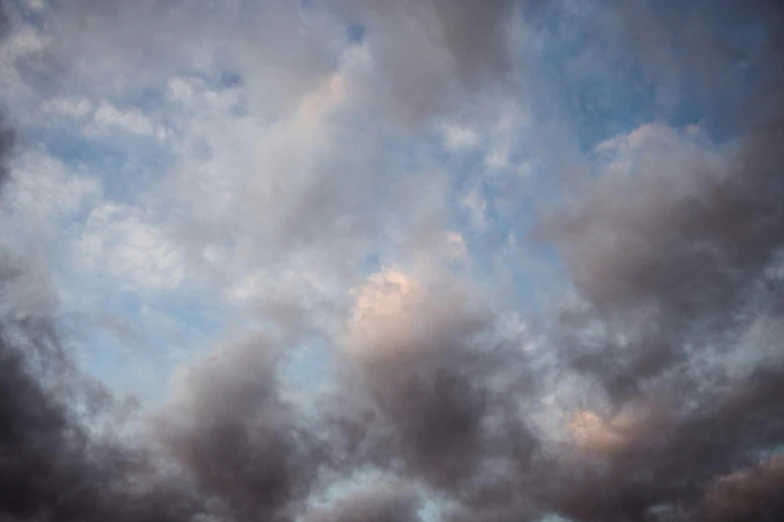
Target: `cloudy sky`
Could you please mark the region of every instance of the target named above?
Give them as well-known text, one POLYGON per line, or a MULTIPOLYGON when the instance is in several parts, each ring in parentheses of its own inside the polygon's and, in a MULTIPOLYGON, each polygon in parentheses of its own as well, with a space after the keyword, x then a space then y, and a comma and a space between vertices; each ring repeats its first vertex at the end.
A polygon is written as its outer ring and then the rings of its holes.
POLYGON ((784 512, 784 293, 784 6, 772 0, 0 0, 0 521, 245 522, 774 521, 784 512))

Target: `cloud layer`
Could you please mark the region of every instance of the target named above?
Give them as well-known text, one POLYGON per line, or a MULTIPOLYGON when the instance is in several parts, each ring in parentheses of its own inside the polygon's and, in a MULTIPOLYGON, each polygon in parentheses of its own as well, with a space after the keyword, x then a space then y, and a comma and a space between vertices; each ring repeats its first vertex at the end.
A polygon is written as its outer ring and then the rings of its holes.
POLYGON ((784 215, 783 7, 772 0, 739 2, 562 1, 240 2, 27 2, 2 3, 3 39, 0 45, 4 114, 0 131, 0 519, 12 521, 268 521, 275 522, 586 521, 781 521, 784 484, 784 353, 781 346, 784 215), (142 359, 168 376, 168 392, 140 401, 119 384, 142 359), (106 335, 132 323, 134 335, 106 335))

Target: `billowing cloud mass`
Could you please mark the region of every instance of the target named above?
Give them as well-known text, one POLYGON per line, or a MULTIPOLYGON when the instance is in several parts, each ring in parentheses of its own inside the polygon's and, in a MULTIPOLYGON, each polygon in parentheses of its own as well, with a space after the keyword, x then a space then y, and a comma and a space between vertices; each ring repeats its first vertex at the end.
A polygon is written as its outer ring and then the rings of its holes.
POLYGON ((0 1, 0 520, 11 522, 141 521, 194 522, 546 522, 735 522, 784 520, 784 29, 784 4, 774 0, 607 0, 195 1, 0 1))

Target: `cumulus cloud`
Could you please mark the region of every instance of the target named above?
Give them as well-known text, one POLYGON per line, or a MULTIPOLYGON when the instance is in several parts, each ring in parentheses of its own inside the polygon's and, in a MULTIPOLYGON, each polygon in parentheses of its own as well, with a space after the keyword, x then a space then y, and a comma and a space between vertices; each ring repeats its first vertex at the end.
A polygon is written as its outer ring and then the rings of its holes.
POLYGON ((78 262, 87 270, 103 272, 116 276, 124 276, 131 281, 131 290, 171 290, 176 288, 186 276, 186 266, 178 246, 172 243, 165 234, 155 223, 151 223, 135 209, 117 205, 105 204, 93 209, 88 218, 74 253, 78 262))
POLYGON ((21 163, 14 169, 14 185, 8 189, 10 193, 7 197, 11 209, 26 219, 37 217, 44 222, 53 215, 72 213, 79 210, 91 201, 100 196, 101 190, 100 184, 93 178, 87 175, 74 175, 59 161, 40 152, 26 153, 21 159, 21 163))
MULTIPOLYGON (((104 101, 96 110, 93 118, 95 127, 95 132, 102 133, 106 133, 116 129, 122 132, 144 136, 156 136, 160 137, 165 136, 165 130, 157 127, 147 116, 137 109, 133 109, 128 111, 124 111, 104 101)), ((83 106, 79 105, 75 110, 81 110, 83 106)))
POLYGON ((323 459, 318 442, 303 419, 298 419, 293 408, 281 398, 274 365, 277 354, 264 338, 247 338, 214 352, 184 369, 174 384, 172 402, 161 414, 156 427, 168 448, 188 469, 195 481, 217 498, 231 515, 241 520, 252 520, 260 517, 266 520, 290 520, 295 514, 291 510, 307 496, 309 487, 317 478, 323 459))

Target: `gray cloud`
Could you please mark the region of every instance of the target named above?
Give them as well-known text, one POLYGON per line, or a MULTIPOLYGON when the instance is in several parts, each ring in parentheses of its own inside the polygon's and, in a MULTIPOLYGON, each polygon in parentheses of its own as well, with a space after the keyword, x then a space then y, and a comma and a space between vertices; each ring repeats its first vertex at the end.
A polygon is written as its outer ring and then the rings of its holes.
POLYGON ((705 511, 709 520, 744 520, 754 517, 758 517, 762 519, 775 517, 782 511, 784 499, 782 492, 782 466, 781 457, 766 458, 748 468, 735 472, 719 479, 710 490, 704 500, 705 511))
MULTIPOLYGON (((635 520, 667 517, 705 519, 699 503, 708 484, 780 446, 784 435, 777 404, 772 399, 783 381, 780 357, 757 359, 758 368, 746 374, 716 362, 732 352, 751 349, 740 345, 741 335, 761 312, 779 314, 778 266, 784 242, 784 211, 780 196, 784 183, 781 167, 784 132, 779 91, 781 11, 773 2, 758 2, 751 11, 765 28, 765 47, 759 48, 749 67, 767 71, 762 87, 746 88, 744 125, 735 126, 739 141, 719 148, 706 144, 689 149, 690 138, 682 134, 674 140, 680 145, 660 148, 640 133, 623 145, 638 150, 627 167, 614 165, 574 199, 575 203, 545 220, 541 233, 556 242, 564 256, 566 268, 584 305, 563 314, 555 326, 561 363, 598 384, 606 392, 611 409, 600 435, 615 449, 596 458, 568 461, 562 475, 551 478, 550 502, 555 511, 576 520, 635 520), (624 405, 655 404, 662 389, 675 396, 662 405, 667 414, 650 417, 632 430, 618 419, 624 405)), ((693 59, 710 54, 709 60, 719 60, 727 72, 738 62, 698 30, 699 47, 675 38, 674 42, 688 50, 687 55, 665 54, 677 67, 665 66, 685 82, 693 59)), ((633 36, 644 63, 655 68, 662 64, 647 54, 671 27, 647 19, 645 33, 633 36)), ((776 513, 750 510, 743 516, 774 520, 776 513)), ((732 105, 727 107, 723 121, 739 121, 732 105)), ((700 22, 716 24, 712 10, 700 22)), ((624 8, 614 11, 623 20, 629 15, 624 8)), ((599 441, 599 430, 585 436, 599 441)), ((659 15, 666 18, 674 15, 665 8, 659 15)))
MULTIPOLYGON (((80 374, 73 361, 71 352, 55 316, 52 303, 56 301, 44 271, 33 260, 21 257, 3 244, 0 248, 0 410, 0 517, 6 520, 44 520, 59 521, 112 519, 121 521, 164 520, 170 521, 187 520, 200 511, 200 501, 181 478, 166 473, 155 461, 151 453, 108 436, 97 436, 92 429, 103 419, 113 424, 122 410, 102 385, 80 374)), ((0 127, 0 182, 5 184, 14 134, 1 119, 0 127)))
POLYGON ((609 174, 601 178, 573 208, 547 221, 544 232, 562 246, 568 269, 578 291, 616 332, 634 336, 631 348, 599 346, 598 358, 588 354, 577 355, 577 364, 587 371, 601 373, 603 364, 620 379, 645 379, 669 368, 675 359, 689 355, 684 351, 698 335, 700 344, 720 343, 750 317, 747 312, 770 289, 758 287, 767 278, 766 271, 777 262, 783 244, 784 210, 778 196, 782 190, 780 142, 784 139, 780 102, 766 92, 754 97, 758 114, 745 130, 738 144, 720 152, 718 161, 697 149, 686 153, 647 147, 644 137, 638 137, 642 151, 629 175, 609 174), (676 164, 667 161, 675 152, 676 164))
POLYGON ((313 509, 303 518, 307 522, 413 522, 421 519, 417 512, 421 502, 421 497, 413 487, 395 483, 391 481, 377 481, 378 483, 343 496, 328 505, 313 509))
MULTIPOLYGON (((34 34, 44 36, 38 49, 14 57, 14 72, 20 76, 20 84, 10 84, 8 96, 16 102, 32 103, 31 94, 68 95, 89 84, 93 94, 108 100, 147 96, 151 91, 164 92, 168 78, 191 73, 196 69, 207 72, 213 81, 222 81, 225 76, 236 76, 239 81, 253 86, 252 103, 273 101, 280 115, 289 112, 301 97, 316 87, 331 71, 334 49, 322 42, 341 38, 343 34, 335 34, 335 27, 315 15, 307 20, 309 12, 296 3, 264 2, 224 2, 218 7, 208 2, 186 0, 165 4, 153 0, 138 2, 131 6, 124 2, 84 0, 69 2, 53 0, 42 3, 45 7, 31 17, 21 1, 8 6, 9 20, 26 21, 34 34)), ((146 110, 160 108, 161 99, 148 95, 146 110)))
POLYGON ((406 123, 419 122, 449 107, 452 97, 498 86, 509 80, 508 75, 512 67, 508 36, 517 0, 495 0, 485 1, 469 0, 447 1, 441 0, 390 2, 358 2, 350 0, 328 2, 337 5, 339 13, 350 23, 360 23, 366 28, 365 36, 375 63, 375 75, 373 87, 382 104, 386 104, 395 118, 406 123))
POLYGON ((0 164, 0 190, 9 176, 9 170, 6 164, 6 160, 12 151, 15 141, 15 133, 9 129, 4 121, 0 121, 0 159, 2 159, 2 164, 0 164))
POLYGON ((56 521, 113 519, 120 520, 187 520, 199 511, 200 501, 181 478, 169 475, 155 461, 151 452, 115 441, 113 437, 96 436, 85 421, 87 416, 95 423, 118 406, 101 385, 81 376, 74 366, 55 319, 43 313, 33 317, 26 313, 21 315, 7 302, 9 285, 27 269, 24 261, 4 251, 2 258, 3 271, 0 294, 7 309, 0 320, 0 444, 2 448, 0 455, 0 514, 10 520, 32 520, 43 519, 56 521))
POLYGON ((156 431, 174 456, 193 476, 195 481, 224 505, 226 510, 237 520, 291 520, 295 513, 291 510, 305 499, 326 461, 315 434, 317 430, 303 419, 297 417, 295 409, 281 398, 275 370, 275 352, 264 339, 250 338, 228 346, 191 365, 175 384, 173 403, 166 408, 156 423, 156 431))
MULTIPOLYGON (((188 520, 200 510, 201 502, 182 478, 168 474, 156 462, 152 453, 105 436, 96 436, 88 422, 117 421, 112 415, 122 411, 103 386, 78 372, 50 304, 55 299, 46 283, 46 274, 36 270, 33 260, 21 258, 4 245, 0 249, 0 419, 0 516, 5 520, 42 520, 61 521, 109 519, 123 521, 161 520, 172 521, 188 520)), ((3 123, 0 139, 0 171, 5 178, 12 134, 3 123)))

